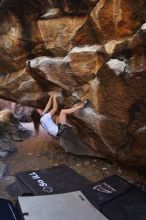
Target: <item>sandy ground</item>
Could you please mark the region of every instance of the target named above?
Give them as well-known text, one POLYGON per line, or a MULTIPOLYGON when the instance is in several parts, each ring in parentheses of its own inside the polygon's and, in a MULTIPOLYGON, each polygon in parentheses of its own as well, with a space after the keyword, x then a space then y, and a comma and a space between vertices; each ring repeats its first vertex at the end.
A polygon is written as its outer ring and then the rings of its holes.
MULTIPOLYGON (((134 169, 127 167, 120 166, 119 164, 109 162, 109 161, 86 157, 76 156, 66 153, 64 151, 56 142, 56 140, 54 140, 45 133, 42 129, 40 135, 36 137, 32 136, 32 137, 22 142, 16 142, 17 148, 17 152, 13 153, 8 157, 1 160, 8 165, 9 169, 3 180, 0 181, 0 197, 3 198, 13 200, 6 191, 6 187, 12 183, 15 179, 15 174, 21 171, 24 171, 36 169, 41 169, 59 165, 61 164, 65 164, 69 166, 90 180, 94 182, 111 175, 115 174, 119 175, 129 181, 136 184, 143 183, 146 187, 146 178, 141 174, 134 169)), ((32 124, 30 123, 23 125, 29 129, 33 130, 32 124)))

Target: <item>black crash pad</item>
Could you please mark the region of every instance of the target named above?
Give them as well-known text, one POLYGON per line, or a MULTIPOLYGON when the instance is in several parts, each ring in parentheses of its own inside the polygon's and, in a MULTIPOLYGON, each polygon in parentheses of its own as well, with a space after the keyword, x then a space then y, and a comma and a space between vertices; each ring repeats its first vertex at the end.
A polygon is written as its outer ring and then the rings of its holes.
POLYGON ((18 180, 16 184, 20 186, 15 188, 14 184, 10 186, 6 189, 11 195, 20 196, 23 194, 31 193, 33 195, 43 195, 54 194, 70 192, 78 190, 91 183, 91 182, 72 169, 66 166, 66 165, 62 165, 42 170, 36 170, 19 173, 16 176, 17 180, 18 180), (17 193, 21 192, 21 194, 17 194, 17 193), (16 190, 19 188, 21 190, 16 190))
POLYGON ((85 187, 81 190, 82 192, 91 203, 99 210, 100 210, 103 205, 108 202, 126 193, 134 188, 135 187, 123 179, 118 176, 114 175, 109 177, 95 183, 93 183, 85 187))
POLYGON ((101 212, 108 218, 112 220, 146 220, 146 193, 144 193, 138 190, 138 189, 134 189, 130 191, 116 199, 108 203, 103 206, 101 212))
POLYGON ((33 195, 30 189, 26 186, 20 181, 17 179, 15 182, 10 185, 6 187, 6 191, 8 192, 11 197, 16 198, 19 196, 28 195, 33 195))
POLYGON ((104 179, 96 183, 91 184, 83 189, 82 188, 82 192, 86 197, 97 209, 101 211, 102 214, 110 220, 146 220, 146 193, 140 190, 134 186, 118 176, 114 175, 104 179))

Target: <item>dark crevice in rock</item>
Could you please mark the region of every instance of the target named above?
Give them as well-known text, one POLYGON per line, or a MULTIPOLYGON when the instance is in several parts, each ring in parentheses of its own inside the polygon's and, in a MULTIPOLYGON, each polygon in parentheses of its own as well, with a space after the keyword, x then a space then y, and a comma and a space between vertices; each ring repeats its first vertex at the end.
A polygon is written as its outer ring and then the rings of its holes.
POLYGON ((138 125, 138 123, 136 127, 132 124, 135 123, 137 121, 141 120, 145 125, 146 119, 146 118, 142 116, 145 116, 141 114, 144 113, 144 112, 146 108, 146 96, 144 96, 144 97, 139 100, 138 100, 133 104, 129 110, 129 122, 127 126, 127 128, 131 129, 130 130, 132 129, 132 133, 134 133, 136 129, 137 130, 139 128, 138 125), (131 128, 133 127, 133 129, 131 128))

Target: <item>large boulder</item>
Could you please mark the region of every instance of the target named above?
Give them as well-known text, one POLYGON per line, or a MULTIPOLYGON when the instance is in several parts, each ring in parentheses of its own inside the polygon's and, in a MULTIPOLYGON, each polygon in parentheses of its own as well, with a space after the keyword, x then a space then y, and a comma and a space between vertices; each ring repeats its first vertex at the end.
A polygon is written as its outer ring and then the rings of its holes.
POLYGON ((146 142, 146 73, 146 17, 145 0, 119 0, 115 1, 95 0, 80 0, 75 1, 69 0, 4 0, 0 2, 0 22, 1 26, 0 31, 1 40, 0 47, 0 97, 4 99, 13 101, 23 105, 34 107, 43 107, 46 103, 48 99, 48 92, 57 91, 63 88, 64 99, 61 99, 59 103, 66 108, 71 106, 75 102, 77 98, 84 99, 89 99, 88 105, 82 110, 69 117, 70 122, 74 125, 74 129, 68 131, 60 140, 60 145, 68 152, 76 154, 95 156, 103 158, 108 158, 137 166, 146 166, 146 152, 145 148, 146 142))

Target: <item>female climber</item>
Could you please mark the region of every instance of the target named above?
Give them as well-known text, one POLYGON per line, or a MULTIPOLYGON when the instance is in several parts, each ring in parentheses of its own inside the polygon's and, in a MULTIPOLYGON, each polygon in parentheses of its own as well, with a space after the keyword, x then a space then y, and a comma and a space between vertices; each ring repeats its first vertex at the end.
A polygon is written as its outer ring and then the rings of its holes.
POLYGON ((44 110, 38 109, 34 109, 31 114, 31 116, 34 126, 36 134, 40 133, 39 132, 39 127, 40 123, 41 125, 47 132, 49 134, 54 137, 61 137, 64 133, 67 127, 67 126, 72 127, 67 121, 67 115, 76 112, 76 111, 81 109, 85 106, 86 102, 86 101, 83 102, 81 101, 71 108, 67 109, 62 109, 57 119, 57 122, 54 121, 52 117, 54 116, 56 112, 58 107, 57 102, 57 95, 53 95, 55 96, 50 96, 49 100, 44 110), (51 107, 52 104, 52 109, 51 107))

